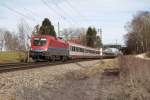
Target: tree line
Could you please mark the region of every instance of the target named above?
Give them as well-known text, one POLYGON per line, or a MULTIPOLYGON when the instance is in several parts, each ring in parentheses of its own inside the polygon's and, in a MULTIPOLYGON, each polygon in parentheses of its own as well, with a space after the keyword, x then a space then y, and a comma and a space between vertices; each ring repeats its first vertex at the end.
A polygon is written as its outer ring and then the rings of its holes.
POLYGON ((133 18, 130 23, 129 21, 125 27, 126 31, 127 29, 127 34, 125 36, 125 42, 129 53, 138 53, 149 52, 150 50, 150 12, 144 11, 137 13, 133 18))
POLYGON ((4 28, 0 28, 0 40, 2 40, 4 44, 2 45, 4 45, 3 48, 5 48, 6 51, 25 51, 29 49, 29 42, 28 44, 30 37, 30 33, 31 31, 29 26, 25 20, 21 19, 17 26, 17 31, 15 32, 16 31, 11 31, 7 29, 4 28))
POLYGON ((96 48, 100 48, 102 46, 102 42, 100 36, 97 35, 97 32, 95 28, 90 27, 87 29, 86 36, 86 45, 90 47, 96 48))
MULTIPOLYGON (((72 33, 73 31, 76 36, 77 34, 81 36, 80 37, 82 40, 81 39, 82 43, 80 44, 87 46, 95 48, 100 48, 102 44, 100 36, 97 35, 97 32, 95 28, 89 27, 88 28, 86 32, 86 34, 82 33, 81 34, 79 29, 79 31, 72 29, 73 30, 71 30, 67 33, 68 35, 72 33), (74 32, 76 31, 76 33, 74 32), (79 33, 77 33, 78 31, 79 33)), ((42 23, 41 27, 39 28, 38 24, 35 28, 35 30, 33 34, 36 35, 40 34, 43 35, 50 35, 56 37, 56 33, 54 27, 51 23, 51 21, 47 18, 45 18, 42 23)), ((66 32, 63 33, 66 34, 66 32)))
MULTIPOLYGON (((18 31, 16 32, 12 32, 6 29, 0 29, 0 40, 3 40, 4 42, 4 46, 6 51, 24 51, 29 50, 30 46, 31 33, 33 35, 50 35, 56 37, 56 33, 54 27, 51 22, 48 18, 45 18, 42 22, 42 26, 36 25, 33 30, 31 28, 26 21, 22 19, 17 26, 18 31)), ((100 36, 97 35, 97 32, 95 28, 89 27, 87 28, 89 29, 80 28, 82 29, 75 30, 73 27, 72 33, 73 31, 76 36, 76 34, 80 35, 80 36, 82 43, 80 44, 87 46, 95 48, 99 48, 102 44, 100 36)), ((70 30, 68 34, 71 34, 71 32, 70 30)))

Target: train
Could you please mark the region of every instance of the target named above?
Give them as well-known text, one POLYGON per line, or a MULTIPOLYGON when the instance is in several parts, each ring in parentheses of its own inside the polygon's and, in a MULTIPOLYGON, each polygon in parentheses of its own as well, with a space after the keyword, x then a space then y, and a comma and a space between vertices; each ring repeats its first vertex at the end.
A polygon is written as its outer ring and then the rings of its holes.
POLYGON ((101 50, 99 49, 97 49, 85 46, 78 44, 63 40, 63 39, 55 37, 48 35, 40 35, 36 36, 32 36, 31 38, 31 42, 30 57, 34 60, 41 60, 54 61, 58 60, 65 61, 69 59, 77 59, 82 58, 80 59, 91 58, 100 58, 101 56, 101 50))

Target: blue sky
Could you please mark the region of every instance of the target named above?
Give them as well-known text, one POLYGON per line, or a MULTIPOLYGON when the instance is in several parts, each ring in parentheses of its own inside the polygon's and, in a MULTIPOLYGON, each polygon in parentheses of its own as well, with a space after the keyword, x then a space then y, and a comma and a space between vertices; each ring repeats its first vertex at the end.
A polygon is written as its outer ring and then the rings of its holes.
POLYGON ((116 43, 117 39, 117 42, 123 44, 123 35, 126 34, 126 30, 124 28, 127 22, 131 21, 133 17, 137 12, 142 11, 150 11, 150 0, 0 0, 0 28, 5 28, 16 31, 17 29, 17 25, 21 19, 25 19, 28 24, 32 27, 33 27, 37 24, 41 24, 41 21, 46 17, 50 18, 50 19, 55 26, 56 30, 57 28, 57 23, 59 20, 60 24, 60 29, 62 30, 63 28, 72 27, 83 27, 87 28, 89 26, 94 26, 97 28, 102 28, 103 37, 103 41, 105 44, 110 43, 116 43))

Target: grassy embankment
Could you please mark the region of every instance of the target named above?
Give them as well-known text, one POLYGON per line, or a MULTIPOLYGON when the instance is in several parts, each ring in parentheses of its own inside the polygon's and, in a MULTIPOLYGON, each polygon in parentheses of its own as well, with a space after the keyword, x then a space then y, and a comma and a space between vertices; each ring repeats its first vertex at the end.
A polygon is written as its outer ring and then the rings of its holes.
MULTIPOLYGON (((118 69, 119 68, 118 63, 118 59, 117 58, 115 59, 106 59, 99 61, 99 63, 93 66, 86 68, 84 68, 79 71, 79 70, 66 73, 65 76, 65 78, 70 79, 76 79, 74 80, 78 79, 76 80, 81 79, 91 78, 97 76, 99 74, 101 74, 105 72, 105 70, 110 69, 118 69)), ((59 75, 59 78, 63 77, 64 78, 63 76, 60 77, 59 75)))
POLYGON ((92 78, 91 76, 96 75, 96 74, 101 76, 103 78, 100 78, 101 83, 102 83, 99 88, 97 88, 99 92, 98 100, 150 100, 150 60, 149 60, 138 58, 131 56, 125 56, 127 57, 121 56, 123 57, 118 58, 118 62, 117 60, 110 60, 102 62, 97 66, 89 68, 89 69, 74 73, 70 73, 66 75, 67 78, 76 79, 83 79, 92 78), (115 66, 119 66, 120 68, 120 73, 118 74, 119 75, 114 77, 110 76, 102 76, 105 74, 99 74, 99 72, 104 72, 105 69, 109 69, 116 68, 115 66))

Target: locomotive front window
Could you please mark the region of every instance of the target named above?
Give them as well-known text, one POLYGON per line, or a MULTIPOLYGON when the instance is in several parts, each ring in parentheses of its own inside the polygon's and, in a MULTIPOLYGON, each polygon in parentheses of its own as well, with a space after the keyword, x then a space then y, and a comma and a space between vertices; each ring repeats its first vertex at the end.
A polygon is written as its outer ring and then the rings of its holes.
POLYGON ((33 44, 35 46, 45 46, 46 44, 46 39, 44 38, 35 38, 33 44))

